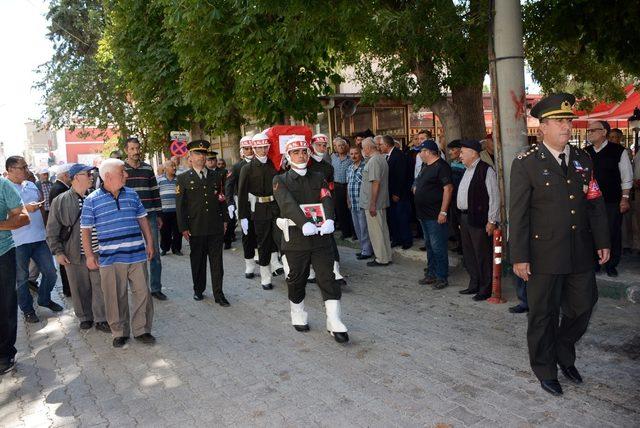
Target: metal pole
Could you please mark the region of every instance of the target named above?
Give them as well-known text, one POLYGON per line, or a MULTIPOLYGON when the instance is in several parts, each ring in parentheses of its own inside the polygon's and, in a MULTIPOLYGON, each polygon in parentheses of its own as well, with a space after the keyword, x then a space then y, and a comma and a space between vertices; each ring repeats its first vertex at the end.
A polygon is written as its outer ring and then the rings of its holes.
POLYGON ((492 41, 490 62, 493 66, 495 85, 493 102, 494 122, 494 131, 493 136, 496 149, 496 159, 498 176, 501 189, 503 205, 501 211, 505 225, 508 225, 509 190, 511 165, 518 152, 527 145, 526 106, 526 98, 524 82, 524 62, 522 28, 521 6, 519 0, 491 0, 492 10, 492 41))

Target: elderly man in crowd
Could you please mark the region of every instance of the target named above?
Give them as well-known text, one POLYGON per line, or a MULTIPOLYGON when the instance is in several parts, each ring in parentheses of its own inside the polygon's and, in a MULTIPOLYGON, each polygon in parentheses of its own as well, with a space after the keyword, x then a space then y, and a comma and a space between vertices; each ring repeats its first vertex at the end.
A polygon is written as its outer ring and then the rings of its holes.
MULTIPOLYGON (((56 180, 52 185, 49 194, 49 205, 59 195, 69 190, 71 183, 68 172, 72 164, 71 163, 67 163, 53 167, 52 167, 56 175, 56 180)), ((70 287, 65 267, 60 264, 60 275, 63 288, 63 294, 67 297, 71 296, 70 287)))
POLYGON ((451 173, 451 168, 447 162, 441 158, 439 149, 434 140, 426 140, 417 148, 421 149, 419 155, 422 160, 422 166, 420 174, 416 177, 413 189, 415 199, 416 215, 420 222, 424 233, 428 264, 424 278, 418 282, 422 285, 431 285, 433 289, 442 289, 448 286, 448 274, 449 268, 447 242, 449 229, 447 220, 449 206, 452 200, 453 188, 451 173))
POLYGON ((99 171, 103 185, 85 198, 81 216, 82 242, 88 269, 93 270, 99 269, 102 290, 104 296, 107 320, 113 336, 113 346, 119 348, 124 346, 128 340, 130 332, 128 286, 131 290, 133 308, 132 327, 135 338, 143 343, 151 344, 155 342, 155 338, 151 333, 153 314, 153 303, 150 293, 147 266, 147 261, 154 257, 154 245, 151 230, 145 209, 137 193, 132 189, 125 186, 127 175, 124 162, 117 159, 107 159, 101 163, 99 171), (91 236, 93 227, 97 231, 99 262, 92 249, 91 236))
POLYGON ((360 247, 360 252, 355 255, 358 260, 363 260, 371 258, 373 254, 373 250, 369 236, 365 212, 360 206, 360 191, 362 184, 362 175, 365 164, 363 160, 361 147, 356 146, 351 148, 349 154, 352 162, 347 171, 347 197, 348 207, 350 210, 355 232, 359 239, 360 247))
POLYGON ((36 184, 43 197, 44 203, 44 222, 46 226, 50 208, 50 202, 49 198, 53 183, 49 179, 49 172, 48 168, 43 168, 38 171, 37 176, 38 180, 36 184))
POLYGON ((499 194, 496 173, 489 165, 480 159, 481 143, 476 140, 466 140, 461 142, 461 159, 466 168, 458 189, 457 200, 457 206, 461 213, 460 222, 464 265, 470 277, 469 286, 465 289, 460 291, 460 294, 474 294, 473 300, 480 301, 488 299, 491 295, 492 271, 492 246, 493 232, 498 222, 499 210, 499 194))
POLYGON ((16 281, 16 253, 11 231, 29 225, 30 219, 19 194, 12 182, 0 176, 0 315, 0 375, 7 373, 15 366, 15 356, 17 352, 15 346, 17 331, 17 304, 16 281))
POLYGON ((349 145, 343 138, 339 137, 333 139, 334 152, 330 157, 334 172, 334 192, 333 199, 335 207, 337 224, 342 233, 340 238, 345 239, 354 235, 354 229, 347 199, 347 174, 352 161, 349 155, 349 145))
POLYGON ((370 238, 375 256, 374 260, 367 262, 367 266, 386 266, 392 262, 392 253, 386 216, 386 209, 389 205, 388 179, 389 173, 389 167, 384 156, 380 154, 373 138, 365 138, 362 143, 362 151, 366 161, 362 174, 362 184, 360 194, 360 208, 364 210, 370 238))
POLYGON ((153 240, 154 250, 154 258, 149 262, 150 274, 151 295, 158 300, 166 300, 167 296, 161 291, 162 286, 161 279, 162 266, 160 256, 159 235, 159 231, 162 226, 162 219, 160 216, 162 208, 158 184, 152 166, 142 161, 141 152, 141 144, 137 138, 133 137, 127 139, 125 146, 127 157, 125 161, 125 170, 127 173, 126 186, 134 190, 138 195, 147 213, 147 221, 150 226, 153 240))
MULTIPOLYGON (((100 274, 98 270, 88 270, 86 260, 82 246, 79 219, 87 192, 92 185, 92 177, 90 171, 94 168, 80 164, 74 164, 69 171, 69 176, 71 180, 71 189, 60 195, 52 201, 50 220, 47 225, 47 242, 58 263, 66 269, 70 286, 75 315, 80 321, 80 329, 86 330, 92 327, 94 322, 96 329, 105 332, 111 332, 106 321, 104 300, 100 282, 100 274)), ((94 229, 92 229, 92 252, 97 253, 97 237, 94 229)))
POLYGON ((182 256, 182 235, 179 230, 176 215, 176 186, 177 182, 176 173, 176 166, 174 162, 170 160, 163 163, 165 173, 158 178, 158 183, 162 208, 161 216, 162 220, 162 227, 160 228, 161 242, 160 240, 161 255, 165 256, 170 249, 175 255, 182 256))
POLYGON ((19 193, 22 201, 29 213, 31 222, 27 225, 12 231, 12 236, 16 246, 16 255, 18 304, 25 317, 26 322, 35 323, 40 321, 33 307, 33 301, 28 288, 29 262, 32 258, 42 274, 42 280, 38 289, 38 305, 56 312, 62 311, 63 307, 51 300, 51 292, 56 283, 57 277, 52 255, 45 241, 45 228, 42 213, 43 201, 40 200, 40 193, 34 183, 26 180, 28 167, 24 158, 19 156, 12 156, 6 159, 6 167, 9 179, 19 193))

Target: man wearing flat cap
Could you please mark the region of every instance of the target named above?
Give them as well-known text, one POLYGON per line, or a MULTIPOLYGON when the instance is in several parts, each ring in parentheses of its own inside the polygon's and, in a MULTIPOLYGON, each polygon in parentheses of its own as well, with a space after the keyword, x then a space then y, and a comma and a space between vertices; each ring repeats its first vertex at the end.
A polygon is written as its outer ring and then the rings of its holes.
POLYGON ((597 249, 600 265, 609 260, 610 246, 604 201, 593 175, 593 162, 586 152, 567 144, 571 137, 572 119, 577 117, 571 109, 576 97, 567 93, 551 94, 537 103, 530 112, 532 116, 539 119, 543 142, 532 146, 527 152, 518 155, 513 162, 511 172, 509 219, 509 244, 514 273, 527 283, 527 293, 529 308, 527 338, 531 366, 543 389, 554 395, 562 395, 562 388, 557 378, 558 365, 567 379, 577 384, 583 381, 575 365, 575 344, 586 331, 593 307, 598 297, 592 256, 597 249), (562 308, 562 319, 558 320, 562 308))
POLYGON ((189 241, 191 249, 190 258, 194 292, 194 300, 199 301, 203 300, 206 287, 207 258, 209 261, 213 295, 215 302, 224 307, 230 306, 222 290, 223 274, 223 238, 229 219, 224 193, 223 176, 217 171, 208 169, 205 165, 208 150, 210 146, 209 142, 205 140, 195 140, 188 144, 191 169, 177 177, 176 194, 176 206, 178 227, 184 238, 189 241))

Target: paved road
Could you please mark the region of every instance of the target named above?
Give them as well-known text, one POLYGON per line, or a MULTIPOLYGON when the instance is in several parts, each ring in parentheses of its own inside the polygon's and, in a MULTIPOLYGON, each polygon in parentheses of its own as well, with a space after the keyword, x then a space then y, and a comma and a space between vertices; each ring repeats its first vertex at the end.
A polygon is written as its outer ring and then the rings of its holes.
POLYGON ((232 307, 220 308, 209 295, 203 302, 193 302, 187 257, 167 256, 163 258, 163 284, 169 301, 155 303, 154 333, 159 343, 151 347, 134 342, 119 350, 112 348, 110 336, 96 331, 80 332, 68 300, 61 316, 40 309, 41 324, 29 325, 19 322, 17 371, 0 378, 0 426, 27 426, 275 426, 433 426, 441 423, 456 426, 637 426, 640 416, 640 335, 640 306, 601 298, 589 330, 579 347, 579 366, 586 383, 576 387, 561 379, 566 395, 556 399, 543 392, 528 368, 525 338, 525 317, 506 313, 507 305, 476 303, 456 292, 467 284, 464 273, 457 269, 447 290, 435 291, 416 285, 422 267, 414 262, 399 262, 388 268, 368 268, 354 259, 352 249, 343 249, 343 272, 350 282, 343 298, 343 319, 350 330, 351 343, 342 347, 323 330, 325 320, 318 289, 309 285, 307 298, 312 332, 296 333, 290 325, 284 280, 277 278, 274 291, 262 291, 258 280, 244 280, 241 254, 235 250, 225 252, 225 290, 232 307))

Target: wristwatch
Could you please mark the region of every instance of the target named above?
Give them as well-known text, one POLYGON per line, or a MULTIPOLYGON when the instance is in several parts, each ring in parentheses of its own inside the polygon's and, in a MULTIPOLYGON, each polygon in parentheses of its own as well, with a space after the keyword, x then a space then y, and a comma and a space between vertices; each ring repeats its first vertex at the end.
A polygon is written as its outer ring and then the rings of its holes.
POLYGON ((439 214, 446 216, 448 215, 447 212, 441 211, 439 214))
POLYGON ((624 195, 623 193, 622 197, 628 199, 631 197, 628 195, 624 195))

